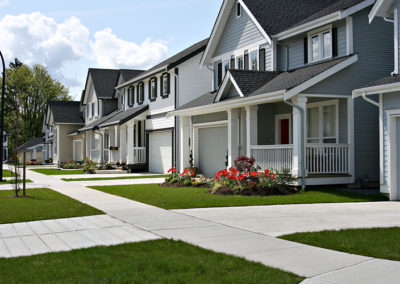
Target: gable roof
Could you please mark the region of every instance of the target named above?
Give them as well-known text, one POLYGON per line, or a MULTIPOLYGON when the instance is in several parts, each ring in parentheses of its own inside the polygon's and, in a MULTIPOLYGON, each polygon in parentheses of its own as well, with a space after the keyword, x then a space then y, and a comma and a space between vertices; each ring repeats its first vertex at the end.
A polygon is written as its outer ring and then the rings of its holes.
POLYGON ((124 111, 118 113, 106 121, 99 125, 99 128, 109 127, 110 126, 117 125, 121 125, 134 118, 143 113, 149 109, 149 105, 143 105, 145 106, 141 106, 124 111))
POLYGON ((265 31, 271 36, 284 31, 301 25, 342 10, 348 9, 349 8, 364 1, 365 0, 319 0, 315 1, 309 0, 258 0, 242 0, 265 31))
MULTIPOLYGON (((273 94, 279 92, 283 95, 284 93, 289 92, 327 72, 329 76, 331 71, 335 67, 340 66, 341 68, 334 72, 337 72, 351 64, 357 60, 357 55, 351 55, 317 63, 304 67, 284 72, 272 72, 268 71, 262 72, 231 70, 229 70, 244 96, 245 97, 240 97, 230 98, 229 101, 235 100, 239 102, 241 100, 264 95, 273 94)), ((210 93, 204 95, 180 107, 175 111, 181 111, 204 106, 224 103, 225 101, 221 101, 217 102, 216 99, 223 90, 220 89, 218 92, 210 93)))
POLYGON ((208 42, 208 38, 196 43, 180 52, 145 71, 139 75, 126 82, 117 88, 121 88, 138 81, 142 80, 155 74, 162 71, 167 71, 175 67, 204 51, 206 47, 208 42))
POLYGON ((369 22, 371 23, 374 19, 376 17, 384 17, 392 5, 394 1, 392 0, 377 0, 374 5, 369 15, 369 22))
POLYGON ((44 139, 41 137, 36 137, 31 139, 20 146, 18 147, 18 151, 26 151, 31 149, 37 146, 44 145, 44 139))
POLYGON ((84 124, 84 121, 81 115, 80 110, 80 102, 78 101, 50 101, 48 105, 49 111, 52 113, 54 122, 56 124, 84 124))
POLYGON ((82 128, 78 130, 80 132, 92 130, 95 130, 99 128, 99 125, 109 120, 109 119, 122 112, 122 110, 118 109, 109 114, 98 119, 89 124, 82 128))
POLYGON ((118 78, 119 78, 120 70, 110 69, 104 69, 90 68, 88 74, 90 74, 92 79, 93 85, 98 99, 113 99, 115 93, 115 89, 114 89, 117 84, 118 78))
POLYGON ((144 70, 140 70, 126 69, 122 69, 120 70, 120 74, 122 77, 124 82, 126 82, 139 75, 144 72, 144 70))

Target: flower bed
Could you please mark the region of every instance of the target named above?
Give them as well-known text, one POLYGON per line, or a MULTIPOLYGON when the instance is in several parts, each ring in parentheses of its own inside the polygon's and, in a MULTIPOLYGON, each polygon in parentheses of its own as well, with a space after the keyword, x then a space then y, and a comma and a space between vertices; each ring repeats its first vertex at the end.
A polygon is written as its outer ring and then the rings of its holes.
POLYGON ((221 170, 211 179, 185 170, 182 174, 173 168, 168 171, 170 175, 162 185, 166 187, 210 187, 209 194, 234 195, 255 195, 259 196, 274 195, 284 195, 293 194, 298 192, 297 188, 293 185, 296 179, 291 173, 289 169, 275 170, 266 170, 262 171, 259 167, 255 166, 255 162, 254 158, 240 157, 235 161, 235 166, 228 169, 221 170))

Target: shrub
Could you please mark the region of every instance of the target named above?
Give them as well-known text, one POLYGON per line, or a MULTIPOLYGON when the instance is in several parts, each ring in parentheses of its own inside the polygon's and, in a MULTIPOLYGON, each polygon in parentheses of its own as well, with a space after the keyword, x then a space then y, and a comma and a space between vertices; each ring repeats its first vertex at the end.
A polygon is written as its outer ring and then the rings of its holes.
POLYGON ((88 158, 85 158, 84 162, 82 166, 85 173, 90 174, 94 174, 98 168, 97 165, 97 163, 93 161, 88 158))

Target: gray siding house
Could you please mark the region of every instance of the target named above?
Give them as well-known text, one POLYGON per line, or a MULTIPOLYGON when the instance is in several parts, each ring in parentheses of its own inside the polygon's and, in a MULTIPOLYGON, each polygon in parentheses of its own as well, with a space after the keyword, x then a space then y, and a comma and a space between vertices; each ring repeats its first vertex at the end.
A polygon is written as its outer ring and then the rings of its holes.
MULTIPOLYGON (((263 1, 255 0, 224 0, 206 49, 200 63, 201 68, 210 68, 214 71, 212 91, 182 106, 169 115, 179 116, 181 139, 187 147, 181 147, 180 156, 187 157, 192 150, 195 163, 203 174, 211 176, 225 167, 226 161, 230 167, 239 155, 253 156, 262 168, 288 168, 301 179, 302 185, 333 184, 347 184, 360 180, 379 181, 378 116, 380 110, 360 98, 353 101, 352 90, 386 75, 392 71, 393 48, 386 43, 393 39, 393 25, 380 18, 369 24, 368 14, 375 1, 353 0, 349 1, 337 0, 306 1, 278 0, 263 1), (369 38, 372 32, 375 36, 373 41, 369 38)), ((181 168, 188 166, 182 163, 181 168)))
MULTIPOLYGON (((396 0, 380 0, 375 3, 368 16, 371 25, 383 19, 393 26, 393 33, 391 38, 386 44, 394 50, 394 54, 389 61, 392 69, 383 77, 376 76, 374 80, 360 88, 354 90, 353 97, 357 100, 363 99, 379 112, 379 118, 376 118, 375 124, 379 124, 379 140, 380 168, 379 172, 380 176, 380 184, 381 192, 389 195, 391 200, 400 200, 400 125, 400 86, 399 65, 399 25, 400 1, 396 0)), ((368 67, 367 71, 375 75, 374 67, 368 67)), ((371 37, 380 36, 371 30, 371 37)))

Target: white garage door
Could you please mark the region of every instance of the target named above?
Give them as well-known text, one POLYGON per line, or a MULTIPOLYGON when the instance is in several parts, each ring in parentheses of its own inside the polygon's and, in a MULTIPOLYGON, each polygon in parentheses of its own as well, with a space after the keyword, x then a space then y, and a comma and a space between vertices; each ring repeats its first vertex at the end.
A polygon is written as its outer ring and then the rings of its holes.
POLYGON ((149 171, 155 173, 166 173, 172 166, 172 132, 156 132, 149 135, 149 171))
POLYGON ((228 131, 226 125, 221 127, 201 128, 198 133, 199 137, 198 144, 199 142, 199 172, 207 176, 212 177, 219 171, 225 168, 226 157, 227 153, 228 146, 228 131))

